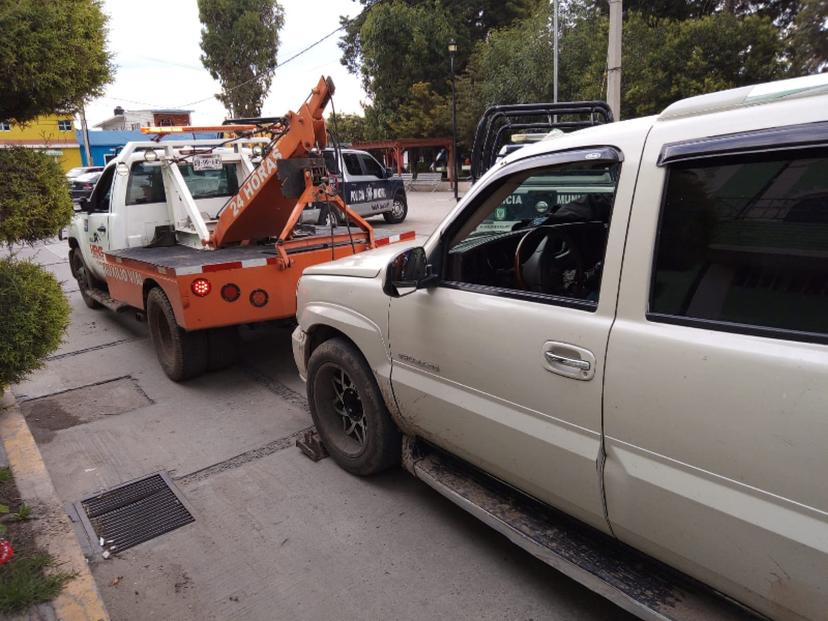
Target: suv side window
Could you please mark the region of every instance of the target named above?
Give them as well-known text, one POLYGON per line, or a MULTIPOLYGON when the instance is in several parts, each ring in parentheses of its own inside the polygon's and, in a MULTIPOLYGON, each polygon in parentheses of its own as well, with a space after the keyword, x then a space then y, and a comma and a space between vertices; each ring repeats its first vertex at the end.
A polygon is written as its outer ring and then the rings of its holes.
POLYGON ((380 179, 385 178, 385 172, 382 166, 372 157, 368 155, 360 155, 364 171, 364 174, 374 176, 380 179))
POLYGON ((749 154, 689 161, 669 167, 659 230, 649 308, 648 319, 732 331, 803 340, 821 340, 828 335, 828 149, 822 148, 809 151, 749 154))
POLYGON ((360 164, 358 155, 353 153, 343 153, 342 157, 344 161, 345 167, 348 173, 355 176, 363 174, 360 164))
POLYGON ((593 310, 597 307, 610 218, 620 167, 617 161, 579 161, 572 163, 522 171, 510 176, 487 197, 451 243, 448 252, 446 274, 448 285, 490 293, 593 310))

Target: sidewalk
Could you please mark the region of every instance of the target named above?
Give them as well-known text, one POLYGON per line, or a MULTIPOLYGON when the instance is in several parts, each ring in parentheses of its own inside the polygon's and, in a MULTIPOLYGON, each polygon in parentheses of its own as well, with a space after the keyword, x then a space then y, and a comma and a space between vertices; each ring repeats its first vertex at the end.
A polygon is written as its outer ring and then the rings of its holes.
POLYGON ((30 430, 11 393, 5 392, 0 403, 0 437, 3 447, 2 459, 6 460, 11 470, 21 497, 32 509, 36 545, 47 551, 56 559, 62 571, 75 573, 76 577, 65 585, 63 592, 53 601, 39 606, 18 618, 34 621, 57 619, 61 621, 108 621, 109 618, 71 524, 54 489, 52 482, 30 430))

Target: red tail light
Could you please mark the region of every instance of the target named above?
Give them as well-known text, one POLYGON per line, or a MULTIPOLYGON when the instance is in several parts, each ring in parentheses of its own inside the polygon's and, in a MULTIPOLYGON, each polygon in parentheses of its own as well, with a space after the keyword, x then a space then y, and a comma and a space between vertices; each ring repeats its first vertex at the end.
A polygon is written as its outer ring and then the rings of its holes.
POLYGON ((237 300, 240 296, 240 289, 237 285, 230 283, 224 285, 221 289, 221 295, 224 300, 228 302, 233 302, 237 300))
POLYGON ((260 308, 264 306, 268 303, 269 296, 268 296, 267 292, 261 289, 257 289, 252 291, 249 298, 251 304, 255 307, 260 308))
POLYGON ((191 290, 196 296, 201 297, 205 297, 210 293, 211 289, 211 285, 208 279, 202 278, 198 278, 193 280, 191 284, 191 290))

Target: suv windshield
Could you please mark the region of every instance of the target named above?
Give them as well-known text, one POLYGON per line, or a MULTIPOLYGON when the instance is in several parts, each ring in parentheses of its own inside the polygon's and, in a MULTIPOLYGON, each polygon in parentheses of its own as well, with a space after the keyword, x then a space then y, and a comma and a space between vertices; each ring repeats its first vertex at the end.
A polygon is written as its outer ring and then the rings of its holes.
POLYGON ((568 212, 579 208, 587 208, 596 203, 611 203, 615 188, 610 169, 603 170, 583 170, 561 171, 553 175, 546 174, 529 177, 509 194, 472 232, 472 236, 490 235, 506 232, 532 225, 537 219, 538 225, 544 222, 553 214, 557 219, 564 218, 568 212))

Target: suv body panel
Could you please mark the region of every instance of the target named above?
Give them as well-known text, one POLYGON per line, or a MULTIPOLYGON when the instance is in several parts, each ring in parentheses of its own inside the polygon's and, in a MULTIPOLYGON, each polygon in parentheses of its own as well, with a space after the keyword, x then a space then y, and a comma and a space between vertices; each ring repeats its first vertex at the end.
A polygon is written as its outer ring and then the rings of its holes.
MULTIPOLYGON (((599 301, 595 313, 441 286, 418 290, 403 298, 390 298, 381 291, 386 268, 372 278, 333 278, 334 263, 324 276, 307 275, 299 286, 299 333, 326 325, 323 313, 304 314, 318 299, 343 299, 379 324, 388 321, 383 347, 367 343, 362 350, 384 389, 385 400, 404 432, 419 435, 511 485, 598 528, 764 614, 781 619, 819 619, 828 608, 828 492, 820 476, 828 469, 826 402, 828 398, 828 348, 826 344, 659 322, 647 318, 656 243, 667 173, 657 162, 664 144, 824 120, 828 102, 824 87, 814 96, 799 95, 777 101, 666 120, 650 117, 578 131, 549 142, 526 146, 493 166, 470 190, 423 245, 433 262, 465 211, 509 173, 571 149, 612 145, 624 154, 609 233, 599 301), (595 379, 585 383, 537 373, 543 346, 549 339, 582 346, 585 338, 596 360, 595 379), (584 403, 584 385, 597 385, 600 404, 584 403)), ((297 356, 307 356, 311 345, 307 339, 294 340, 297 356)), ((337 330, 350 337, 348 321, 338 320, 337 330)))
MULTIPOLYGON (((694 117, 655 123, 642 158, 642 171, 632 211, 617 318, 610 339, 605 394, 606 489, 609 518, 615 534, 628 543, 775 617, 790 618, 793 610, 816 619, 828 609, 828 488, 818 474, 828 471, 828 420, 825 415, 828 346, 648 321, 646 315, 652 278, 653 258, 667 169, 656 165, 665 143, 825 120, 825 105, 819 106, 810 98, 762 107, 762 113, 740 110, 705 115, 703 128, 694 117)), ((774 147, 771 135, 766 146, 774 147)))

